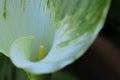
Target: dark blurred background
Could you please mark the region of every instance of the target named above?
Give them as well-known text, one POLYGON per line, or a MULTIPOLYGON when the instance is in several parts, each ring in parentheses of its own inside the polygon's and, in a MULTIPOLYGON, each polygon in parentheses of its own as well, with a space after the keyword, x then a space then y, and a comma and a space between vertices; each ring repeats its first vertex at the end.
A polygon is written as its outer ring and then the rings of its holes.
POLYGON ((80 78, 80 80, 120 80, 120 0, 113 0, 111 4, 111 6, 105 23, 104 27, 101 31, 99 35, 93 44, 88 50, 81 58, 71 65, 70 65, 63 70, 68 71, 73 74, 80 78))

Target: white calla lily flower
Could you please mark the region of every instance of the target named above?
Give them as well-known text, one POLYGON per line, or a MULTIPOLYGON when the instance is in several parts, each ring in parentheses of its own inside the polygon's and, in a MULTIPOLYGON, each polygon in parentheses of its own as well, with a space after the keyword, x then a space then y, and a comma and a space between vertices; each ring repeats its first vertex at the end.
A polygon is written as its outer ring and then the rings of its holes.
POLYGON ((0 0, 0 52, 1 52, 10 58, 15 65, 19 68, 21 68, 33 74, 42 74, 54 72, 63 68, 77 59, 85 52, 96 37, 98 33, 101 29, 104 23, 107 12, 109 7, 110 1, 111 0, 0 0))

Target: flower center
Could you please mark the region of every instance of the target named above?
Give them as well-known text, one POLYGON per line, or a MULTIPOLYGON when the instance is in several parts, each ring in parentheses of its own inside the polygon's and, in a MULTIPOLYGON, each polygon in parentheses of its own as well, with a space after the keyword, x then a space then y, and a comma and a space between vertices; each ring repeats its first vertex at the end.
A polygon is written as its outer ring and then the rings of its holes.
POLYGON ((39 49, 39 53, 38 60, 42 60, 46 55, 45 49, 44 45, 40 45, 39 49))

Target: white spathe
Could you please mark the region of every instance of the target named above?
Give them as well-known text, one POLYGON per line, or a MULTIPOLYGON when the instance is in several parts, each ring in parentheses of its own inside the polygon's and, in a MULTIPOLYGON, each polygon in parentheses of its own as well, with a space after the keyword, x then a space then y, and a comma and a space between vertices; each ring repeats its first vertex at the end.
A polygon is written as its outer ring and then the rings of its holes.
POLYGON ((61 69, 73 62, 81 56, 83 55, 83 54, 94 40, 101 29, 104 23, 107 12, 109 7, 110 1, 111 0, 90 0, 92 1, 86 0, 88 1, 82 0, 0 0, 0 52, 1 52, 10 58, 14 64, 18 67, 23 69, 28 72, 34 74, 40 74, 51 73, 61 69), (40 45, 45 45, 46 55, 42 60, 38 60, 38 50, 40 45), (71 4, 67 2, 72 1, 71 4))

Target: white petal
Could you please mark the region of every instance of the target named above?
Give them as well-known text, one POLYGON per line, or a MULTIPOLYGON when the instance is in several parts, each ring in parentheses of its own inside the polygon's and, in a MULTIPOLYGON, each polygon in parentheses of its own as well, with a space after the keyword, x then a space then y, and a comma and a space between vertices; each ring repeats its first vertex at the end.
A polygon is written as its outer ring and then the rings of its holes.
POLYGON ((49 50, 52 44, 54 35, 54 26, 55 26, 53 22, 53 18, 50 17, 52 17, 49 13, 49 11, 47 7, 47 4, 45 0, 0 0, 0 52, 4 53, 5 55, 9 56, 9 52, 11 44, 13 43, 13 41, 20 37, 29 36, 31 35, 35 37, 34 42, 33 40, 32 48, 34 48, 32 52, 32 53, 36 53, 37 49, 40 44, 45 45, 46 49, 49 50), (47 37, 50 36, 49 38, 47 37))
MULTIPOLYGON (((54 40, 50 50, 48 53, 48 54, 43 60, 36 62, 34 62, 30 61, 31 51, 29 50, 31 49, 35 49, 35 51, 37 51, 37 47, 34 47, 31 45, 32 48, 30 48, 30 45, 33 38, 33 42, 34 41, 33 37, 27 37, 33 33, 34 35, 32 36, 36 35, 36 28, 37 27, 31 28, 33 25, 32 22, 33 19, 34 25, 34 26, 38 26, 39 24, 37 20, 35 15, 30 13, 31 11, 30 7, 33 8, 29 5, 32 4, 33 6, 33 4, 38 1, 34 1, 30 0, 30 1, 27 5, 27 9, 29 13, 26 13, 29 15, 22 15, 23 16, 23 19, 21 19, 26 21, 26 22, 22 24, 24 26, 29 26, 31 29, 29 31, 27 31, 31 33, 23 36, 27 36, 25 37, 20 36, 23 34, 19 34, 19 38, 16 37, 16 41, 12 44, 10 51, 10 57, 15 65, 18 67, 23 69, 33 74, 41 74, 54 72, 60 69, 61 69, 74 61, 80 57, 87 49, 96 37, 98 33, 101 29, 104 23, 105 19, 107 13, 110 0, 94 0, 90 1, 80 0, 48 0, 48 2, 47 4, 49 8, 47 8, 53 11, 53 20, 54 18, 53 24, 50 25, 50 26, 54 24, 54 21, 57 28, 53 28, 57 30, 55 30, 55 36, 54 34, 54 30, 52 33, 51 31, 52 29, 48 27, 44 29, 48 32, 47 33, 43 33, 45 32, 44 30, 41 34, 39 33, 38 32, 37 37, 40 42, 42 42, 46 43, 46 40, 43 40, 42 36, 38 37, 40 35, 47 34, 48 43, 49 43, 49 38, 54 40), (68 3, 69 1, 73 1, 69 4, 68 3), (49 28, 50 30, 50 31, 48 30, 49 28)), ((41 24, 47 21, 48 22, 46 26, 49 26, 49 18, 46 19, 47 14, 45 17, 45 19, 41 20, 38 18, 37 18, 41 23, 41 24)), ((9 26, 14 21, 19 18, 22 18, 17 15, 15 20, 12 21, 9 20, 12 18, 8 19, 9 26)), ((40 12, 35 8, 36 9, 32 9, 36 14, 40 12)), ((36 46, 37 42, 39 46, 41 44, 37 41, 35 44, 36 46)), ((52 43, 52 40, 51 39, 50 43, 52 43)), ((25 30, 26 30, 29 28, 27 27, 25 30)), ((20 15, 18 12, 15 12, 20 15)), ((21 32, 24 28, 24 27, 21 30, 21 32)), ((13 14, 9 14, 12 15, 13 17, 13 14)), ((18 24, 20 24, 19 21, 18 24)), ((18 30, 17 30, 18 32, 20 31, 18 30)), ((44 0, 39 0, 42 1, 44 0)), ((50 12, 45 12, 48 13, 50 12)), ((36 36, 35 39, 36 41, 36 36)))

